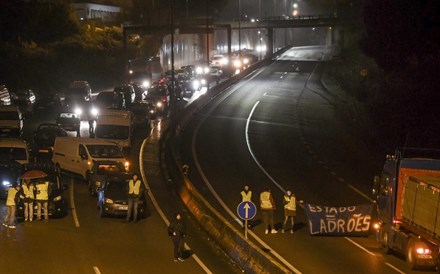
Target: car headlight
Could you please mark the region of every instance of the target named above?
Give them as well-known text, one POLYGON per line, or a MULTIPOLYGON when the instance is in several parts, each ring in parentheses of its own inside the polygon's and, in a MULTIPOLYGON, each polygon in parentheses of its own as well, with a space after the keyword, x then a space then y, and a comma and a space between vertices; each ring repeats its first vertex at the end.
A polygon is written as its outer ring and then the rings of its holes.
POLYGON ((133 74, 133 70, 129 70, 129 74, 133 74))
POLYGON ((127 160, 124 164, 125 169, 128 170, 129 170, 129 168, 130 164, 127 160))
POLYGON ((236 68, 239 68, 241 65, 241 61, 239 60, 235 60, 233 64, 236 68))
POLYGON ((204 74, 208 74, 210 71, 209 67, 204 67, 203 70, 204 74))
POLYGON ((223 58, 222 60, 222 64, 225 65, 227 65, 229 61, 228 58, 223 58))
POLYGON ((147 88, 151 85, 150 84, 149 81, 143 81, 142 83, 142 87, 147 88))
POLYGON ((3 181, 2 184, 4 187, 10 187, 11 185, 10 181, 3 181))
POLYGON ((109 198, 105 198, 105 203, 108 204, 113 204, 113 200, 109 198))
POLYGON ((91 109, 91 113, 93 116, 97 116, 98 114, 98 109, 97 108, 93 108, 91 109))
POLYGON ((202 85, 206 85, 207 82, 206 79, 201 79, 201 81, 200 81, 202 85))
POLYGON ((78 107, 74 109, 75 114, 80 115, 82 114, 82 109, 78 107))
POLYGON ((160 102, 157 102, 156 106, 158 107, 162 107, 162 102, 158 101, 160 102))
POLYGON ((202 74, 203 72, 203 68, 201 67, 196 67, 196 74, 202 74))
POLYGON ((150 114, 154 114, 155 112, 155 110, 154 109, 150 109, 149 112, 150 114))
POLYGON ((198 80, 194 80, 192 83, 194 89, 198 89, 200 86, 200 81, 198 80))
POLYGON ((57 196, 52 200, 55 202, 62 200, 62 196, 60 195, 58 196, 57 196))
POLYGON ((243 64, 248 64, 249 63, 249 59, 248 58, 244 58, 243 60, 243 64))

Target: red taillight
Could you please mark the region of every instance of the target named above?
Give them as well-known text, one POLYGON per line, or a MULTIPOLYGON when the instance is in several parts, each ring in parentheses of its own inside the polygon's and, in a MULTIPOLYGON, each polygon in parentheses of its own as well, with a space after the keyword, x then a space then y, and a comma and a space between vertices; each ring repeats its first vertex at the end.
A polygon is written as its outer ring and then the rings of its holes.
POLYGON ((167 101, 167 97, 165 96, 162 97, 162 102, 166 103, 167 101))
POLYGON ((427 248, 417 248, 416 252, 419 254, 431 254, 431 250, 427 248))

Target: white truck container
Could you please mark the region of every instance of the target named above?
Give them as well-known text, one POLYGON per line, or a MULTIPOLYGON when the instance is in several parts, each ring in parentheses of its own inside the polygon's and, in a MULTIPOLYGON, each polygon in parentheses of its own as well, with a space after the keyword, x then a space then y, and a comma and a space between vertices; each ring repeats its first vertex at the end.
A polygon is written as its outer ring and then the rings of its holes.
POLYGON ((128 111, 120 110, 106 110, 99 114, 96 121, 95 134, 95 138, 104 139, 115 143, 121 147, 124 153, 129 153, 131 148, 131 142, 134 122, 133 121, 133 116, 132 112, 128 111))

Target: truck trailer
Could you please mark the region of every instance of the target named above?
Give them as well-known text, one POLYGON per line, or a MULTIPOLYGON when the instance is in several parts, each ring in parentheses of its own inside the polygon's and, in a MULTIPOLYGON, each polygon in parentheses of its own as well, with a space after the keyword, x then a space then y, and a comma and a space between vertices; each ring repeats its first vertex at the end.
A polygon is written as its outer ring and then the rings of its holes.
POLYGON ((421 149, 397 149, 395 155, 388 155, 381 175, 374 178, 373 194, 376 201, 377 209, 376 238, 386 254, 393 251, 404 255, 408 264, 411 269, 422 268, 439 268, 440 224, 440 151, 421 149))

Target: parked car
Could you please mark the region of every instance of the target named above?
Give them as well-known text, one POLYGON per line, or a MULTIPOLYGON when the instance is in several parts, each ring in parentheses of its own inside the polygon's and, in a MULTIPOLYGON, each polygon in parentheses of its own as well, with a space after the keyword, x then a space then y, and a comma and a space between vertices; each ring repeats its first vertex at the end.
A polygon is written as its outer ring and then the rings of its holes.
POLYGON ((153 101, 158 111, 163 112, 169 107, 170 99, 170 93, 167 85, 155 85, 150 88, 149 88, 144 97, 144 100, 153 101))
MULTIPOLYGON (((48 209, 48 213, 49 217, 57 218, 67 216, 67 203, 64 198, 64 191, 67 190, 67 186, 61 184, 60 176, 60 172, 56 168, 54 164, 50 160, 45 162, 38 162, 25 166, 26 171, 39 171, 44 172, 47 176, 39 178, 31 179, 31 183, 34 181, 44 180, 49 182, 49 190, 48 209)), ((17 206, 17 217, 24 217, 24 203, 21 199, 17 206)), ((37 205, 34 201, 34 215, 37 216, 37 205)), ((22 184, 24 180, 20 180, 20 184, 22 184)))
POLYGON ((13 93, 11 93, 12 104, 17 105, 21 113, 26 115, 32 112, 33 111, 33 107, 36 101, 36 97, 33 91, 29 89, 22 89, 24 90, 19 90, 13 93))
POLYGON ((114 88, 114 91, 117 92, 122 93, 124 96, 126 105, 130 106, 129 105, 135 102, 135 96, 136 98, 134 87, 130 84, 126 84, 124 85, 118 86, 114 88))
POLYGON ((93 105, 99 110, 110 109, 122 110, 126 109, 126 104, 124 94, 120 92, 110 91, 101 91, 96 97, 93 105))
POLYGON ((71 112, 60 112, 56 119, 56 123, 62 128, 67 131, 76 131, 79 138, 80 134, 80 130, 81 120, 78 114, 71 112))
POLYGON ((12 186, 16 181, 17 183, 18 178, 22 173, 23 169, 22 165, 18 162, 13 160, 4 159, 0 159, 0 183, 1 181, 0 188, 0 199, 6 199, 7 195, 8 188, 12 186))
POLYGON ((33 140, 32 144, 33 146, 33 150, 38 158, 42 156, 43 157, 51 157, 52 155, 54 143, 56 137, 67 137, 68 135, 67 131, 65 130, 59 125, 55 123, 43 123, 38 126, 37 130, 33 134, 33 140))
POLYGON ((151 118, 149 104, 141 103, 134 103, 130 108, 130 110, 133 114, 133 119, 134 127, 137 128, 149 128, 151 124, 151 118))
POLYGON ((34 111, 42 111, 49 110, 58 113, 61 109, 63 105, 63 101, 61 96, 57 94, 45 94, 39 96, 33 108, 34 111))
POLYGON ((97 161, 93 161, 93 164, 88 175, 88 182, 89 190, 92 196, 96 196, 99 190, 103 184, 109 177, 114 176, 118 174, 126 174, 126 169, 123 162, 118 161, 106 160, 99 160, 97 161))
MULTIPOLYGON (((100 189, 98 193, 98 205, 99 213, 100 217, 104 217, 108 215, 126 216, 128 208, 128 181, 132 178, 132 174, 119 174, 121 175, 109 177, 104 183, 100 189)), ((141 195, 139 201, 138 210, 139 218, 146 217, 147 211, 147 207, 145 194, 142 190, 141 195)))
POLYGON ((23 117, 21 112, 17 106, 13 105, 0 105, 0 137, 20 137, 22 133, 23 127, 23 117))
POLYGON ((5 160, 11 160, 16 161, 23 165, 28 164, 30 160, 29 153, 29 147, 26 141, 20 138, 0 138, 0 159, 5 160))

